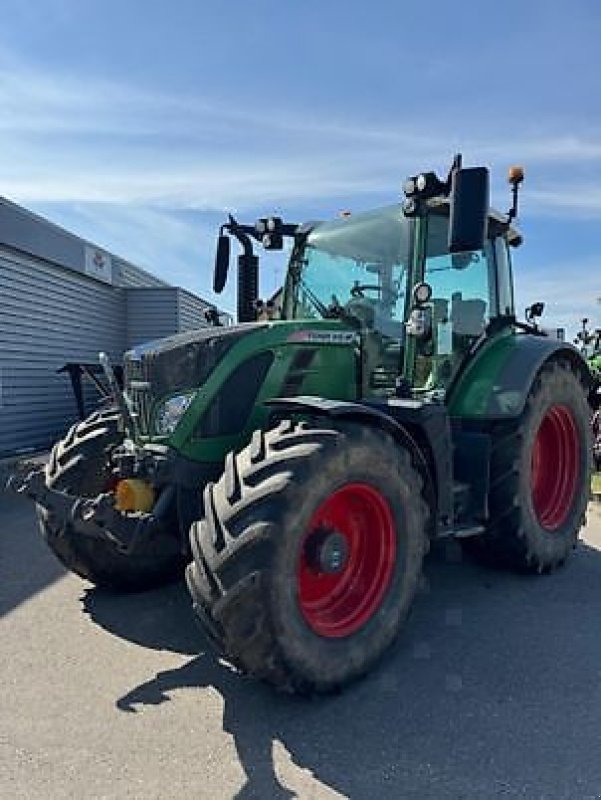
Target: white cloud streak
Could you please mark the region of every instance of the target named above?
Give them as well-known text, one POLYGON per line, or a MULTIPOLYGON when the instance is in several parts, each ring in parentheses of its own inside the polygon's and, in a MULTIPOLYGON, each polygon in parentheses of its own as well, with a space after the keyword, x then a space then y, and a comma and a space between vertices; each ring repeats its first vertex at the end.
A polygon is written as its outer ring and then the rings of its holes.
MULTIPOLYGON (((468 128, 424 135, 408 124, 365 125, 359 120, 313 119, 310 114, 275 108, 270 111, 194 97, 153 94, 127 85, 44 74, 0 61, 0 192, 19 201, 95 201, 156 204, 204 208, 245 207, 276 200, 290 202, 375 193, 396 193, 402 177, 417 166, 437 166, 441 171, 452 152, 461 145, 472 163, 482 161, 503 167, 517 155, 536 170, 552 164, 568 170, 575 162, 598 172, 601 179, 601 136, 594 133, 554 136, 532 133, 508 137, 502 131, 491 137, 468 128)), ((600 191, 562 193, 534 187, 529 191, 529 207, 539 214, 564 209, 583 215, 601 215, 600 191)), ((426 120, 418 126, 432 130, 426 120)))
POLYGON ((535 189, 530 191, 527 201, 537 213, 544 213, 548 215, 554 215, 568 213, 583 218, 596 218, 601 217, 601 187, 587 183, 568 184, 562 192, 555 188, 549 189, 535 189))

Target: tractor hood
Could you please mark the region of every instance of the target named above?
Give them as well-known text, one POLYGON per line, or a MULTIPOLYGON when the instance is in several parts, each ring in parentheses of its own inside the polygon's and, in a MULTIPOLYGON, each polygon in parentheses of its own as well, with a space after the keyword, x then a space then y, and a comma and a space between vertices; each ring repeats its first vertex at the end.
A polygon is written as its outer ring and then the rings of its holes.
POLYGON ((256 332, 266 326, 255 323, 247 323, 229 327, 211 327, 175 335, 140 345, 127 352, 124 357, 124 374, 126 390, 133 393, 141 390, 150 391, 155 398, 171 393, 203 385, 215 366, 219 363, 234 344, 246 335, 256 332))
POLYGON ((250 430, 263 425, 268 414, 263 401, 275 397, 302 394, 320 395, 342 399, 355 399, 357 390, 357 351, 359 336, 357 329, 341 320, 319 320, 315 319, 242 324, 230 327, 203 329, 145 344, 126 353, 124 360, 125 389, 141 437, 157 436, 156 419, 165 401, 185 394, 194 396, 169 439, 170 445, 193 460, 213 461, 217 452, 223 457, 243 428, 250 430))

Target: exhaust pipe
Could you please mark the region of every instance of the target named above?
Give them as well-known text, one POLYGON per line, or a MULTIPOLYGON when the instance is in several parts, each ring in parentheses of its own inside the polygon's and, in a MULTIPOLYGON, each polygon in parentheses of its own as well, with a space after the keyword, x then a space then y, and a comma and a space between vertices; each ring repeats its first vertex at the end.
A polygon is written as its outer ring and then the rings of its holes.
POLYGON ((248 251, 245 245, 245 252, 238 257, 238 282, 237 313, 239 322, 251 322, 256 320, 256 304, 258 297, 258 274, 259 258, 253 254, 249 241, 248 251))

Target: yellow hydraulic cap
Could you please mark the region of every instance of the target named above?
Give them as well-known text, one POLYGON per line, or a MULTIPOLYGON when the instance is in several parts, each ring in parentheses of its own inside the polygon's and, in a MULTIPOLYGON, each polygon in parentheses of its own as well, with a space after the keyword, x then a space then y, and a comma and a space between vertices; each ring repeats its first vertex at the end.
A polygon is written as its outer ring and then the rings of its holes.
POLYGON ((153 507, 155 498, 153 488, 142 479, 122 479, 117 485, 115 491, 115 508, 122 512, 137 511, 149 513, 153 507))

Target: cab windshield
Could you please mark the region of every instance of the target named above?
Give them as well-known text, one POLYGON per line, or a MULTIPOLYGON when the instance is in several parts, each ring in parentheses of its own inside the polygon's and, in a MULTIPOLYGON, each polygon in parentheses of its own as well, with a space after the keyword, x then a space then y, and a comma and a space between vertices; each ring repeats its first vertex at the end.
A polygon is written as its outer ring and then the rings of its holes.
POLYGON ((297 268, 292 289, 292 317, 300 319, 327 317, 345 313, 362 318, 367 325, 390 336, 400 337, 400 326, 403 321, 409 256, 409 224, 398 204, 316 226, 309 235, 297 262, 297 268))

